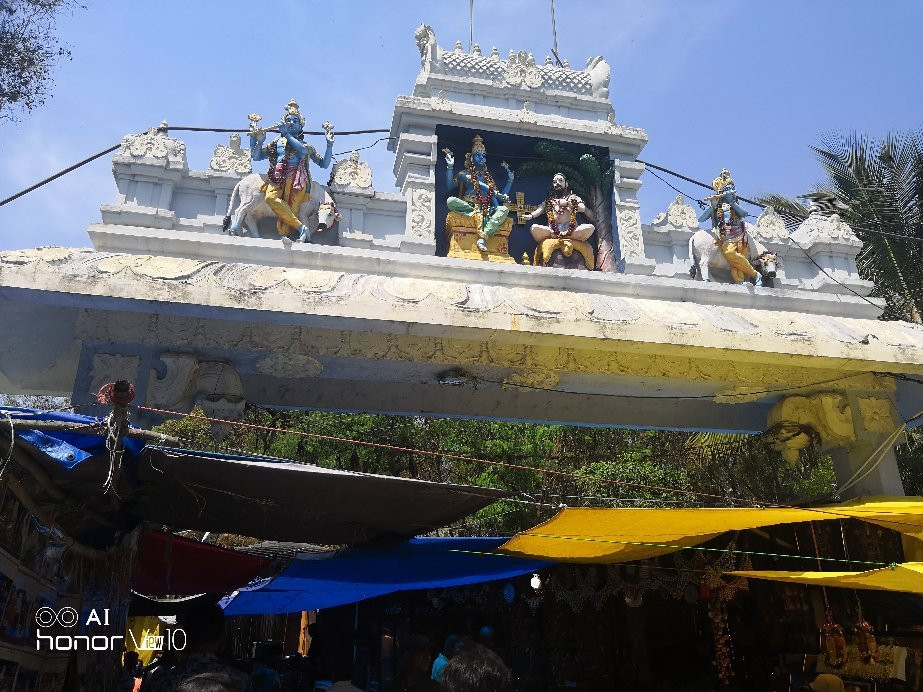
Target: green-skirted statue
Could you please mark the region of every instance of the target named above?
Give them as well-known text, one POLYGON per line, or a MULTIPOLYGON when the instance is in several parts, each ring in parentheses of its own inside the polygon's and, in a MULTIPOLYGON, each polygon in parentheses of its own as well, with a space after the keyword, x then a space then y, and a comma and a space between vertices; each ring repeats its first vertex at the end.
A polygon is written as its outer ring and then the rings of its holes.
POLYGON ((514 174, 505 161, 501 164, 508 174, 508 180, 502 191, 497 192, 495 183, 486 165, 486 149, 480 135, 475 135, 471 152, 466 156, 465 168, 456 175, 454 169, 454 155, 448 148, 444 149, 446 164, 446 180, 449 191, 456 187, 458 196, 450 196, 447 200, 448 209, 479 220, 477 248, 482 252, 487 252, 486 238, 493 236, 508 217, 509 209, 505 206, 514 178, 514 174))

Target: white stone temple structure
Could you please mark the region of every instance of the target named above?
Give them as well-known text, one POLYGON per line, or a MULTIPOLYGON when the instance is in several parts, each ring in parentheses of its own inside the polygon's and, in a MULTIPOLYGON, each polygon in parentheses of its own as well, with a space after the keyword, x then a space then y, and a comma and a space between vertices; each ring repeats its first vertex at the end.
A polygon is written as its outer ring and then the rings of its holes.
POLYGON ((102 221, 87 228, 93 249, 48 248, 0 253, 0 391, 69 395, 75 404, 92 404, 101 385, 122 377, 135 383, 137 405, 186 412, 198 403, 217 418, 241 417, 246 401, 260 406, 754 433, 795 426, 804 436, 779 436, 779 444, 792 459, 811 436, 832 453, 845 496, 902 493, 891 446, 902 421, 923 409, 923 387, 895 375, 923 376, 923 327, 880 320, 880 300, 866 298, 872 286, 859 278, 854 260, 861 243, 838 217, 811 216, 790 238, 778 216, 768 209, 748 230, 782 260, 774 288, 693 280, 689 274, 688 240, 699 227, 696 210, 680 198, 645 225, 636 199, 645 168, 637 159, 648 138, 642 129, 617 124, 609 91, 610 65, 594 56, 582 70, 542 63, 526 52, 444 49, 427 26, 415 33, 422 67, 410 94, 397 97, 390 131, 398 193, 377 191, 368 166, 356 155, 337 164, 328 186, 341 215, 332 244, 282 244, 270 224, 263 238, 228 236, 221 228, 234 187, 252 165, 238 138, 218 145, 208 170, 190 170, 184 144, 162 129, 126 138, 112 160, 119 197, 101 206, 102 221), (442 140, 470 131, 512 147, 544 140, 606 152, 613 168, 612 217, 622 272, 578 271, 440 257, 442 140))

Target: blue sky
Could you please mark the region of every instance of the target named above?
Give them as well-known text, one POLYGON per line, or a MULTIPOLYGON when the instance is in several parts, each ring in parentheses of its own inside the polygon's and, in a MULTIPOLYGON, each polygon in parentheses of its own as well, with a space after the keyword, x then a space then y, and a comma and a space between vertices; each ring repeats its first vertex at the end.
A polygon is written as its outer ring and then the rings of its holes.
MULTIPOLYGON (((792 195, 805 192, 822 177, 809 149, 825 132, 858 130, 878 137, 890 130, 923 128, 923 3, 918 0, 779 0, 756 2, 722 0, 556 0, 559 53, 579 68, 590 55, 604 55, 612 67, 611 94, 618 122, 644 128, 651 139, 641 158, 707 181, 728 166, 744 196, 774 191, 792 195)), ((339 130, 388 127, 396 95, 410 92, 420 63, 412 32, 422 21, 434 27, 439 44, 450 48, 458 38, 467 46, 468 0, 298 2, 294 0, 259 3, 226 0, 142 1, 84 0, 88 7, 62 19, 58 28, 74 57, 57 70, 53 99, 18 123, 0 122, 0 199, 62 168, 166 119, 173 125, 246 127, 248 113, 259 112, 272 123, 292 96, 301 103, 311 130, 329 118, 339 130)), ((89 246, 85 227, 99 219, 98 205, 115 200, 110 161, 108 156, 0 209, 0 250, 44 245, 89 246)), ((548 0, 475 1, 474 39, 485 50, 527 49, 543 60, 552 45, 548 0)), ((645 223, 665 208, 677 193, 646 173, 640 196, 645 223)), ((215 144, 227 142, 224 135, 184 133, 191 168, 205 169, 215 144)), ((393 190, 392 156, 382 144, 361 154, 373 166, 375 188, 393 190)), ((375 136, 337 138, 336 152, 371 143, 375 136)), ((672 181, 682 190, 702 194, 688 183, 672 181)))

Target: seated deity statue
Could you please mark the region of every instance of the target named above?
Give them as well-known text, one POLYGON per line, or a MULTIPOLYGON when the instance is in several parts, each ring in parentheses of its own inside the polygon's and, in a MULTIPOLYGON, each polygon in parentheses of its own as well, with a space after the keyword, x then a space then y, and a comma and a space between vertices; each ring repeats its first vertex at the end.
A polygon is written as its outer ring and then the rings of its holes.
MULTIPOLYGON (((310 198, 312 182, 307 162, 308 158, 321 168, 328 168, 331 162, 334 137, 332 124, 324 123, 326 150, 322 157, 313 146, 303 142, 305 118, 300 112, 297 102, 293 99, 287 105, 278 129, 280 136, 264 147, 265 131, 256 126, 261 116, 251 115, 250 146, 252 161, 269 159, 269 169, 267 179, 262 189, 265 194, 265 200, 277 217, 277 229, 280 236, 287 241, 297 234, 297 241, 310 242, 313 230, 304 225, 298 217, 298 212, 302 203, 310 198)), ((232 226, 230 232, 236 235, 240 229, 232 226)))
MULTIPOLYGON (((456 175, 454 168, 454 155, 448 148, 444 149, 446 165, 446 183, 449 190, 457 189, 457 195, 448 197, 447 202, 449 213, 446 222, 447 231, 454 235, 456 231, 463 233, 472 229, 477 235, 476 250, 484 255, 506 253, 505 239, 512 227, 507 205, 509 192, 515 177, 513 172, 504 161, 501 165, 507 172, 508 179, 502 191, 498 191, 494 180, 487 167, 486 148, 480 135, 474 138, 472 149, 465 159, 465 168, 456 175), (490 249, 487 242, 496 235, 502 235, 505 241, 490 249)), ((449 256, 465 256, 468 251, 462 250, 454 255, 451 247, 449 256)))
POLYGON ((577 213, 584 215, 588 220, 592 220, 591 215, 582 199, 571 191, 566 179, 562 173, 558 173, 553 176, 551 192, 543 203, 525 217, 525 221, 532 221, 545 213, 548 225, 534 223, 530 229, 533 238, 538 244, 549 238, 567 238, 584 241, 588 240, 596 230, 592 223, 577 224, 577 213))
POLYGON ((556 173, 552 180, 552 187, 545 201, 523 218, 525 222, 532 221, 545 214, 548 224, 533 223, 529 230, 537 245, 535 256, 535 265, 564 268, 593 269, 595 262, 593 248, 588 241, 595 231, 592 214, 580 197, 572 192, 565 176, 561 173, 556 173), (588 222, 578 223, 578 214, 583 215, 588 222))
POLYGON ((723 169, 720 175, 713 180, 713 188, 716 193, 708 198, 709 205, 698 219, 701 223, 710 218, 712 225, 712 234, 722 254, 730 267, 732 280, 736 283, 741 283, 746 280, 752 280, 758 286, 762 285, 762 276, 752 265, 748 257, 750 253, 748 239, 743 220, 749 214, 739 206, 735 183, 727 169, 723 169))

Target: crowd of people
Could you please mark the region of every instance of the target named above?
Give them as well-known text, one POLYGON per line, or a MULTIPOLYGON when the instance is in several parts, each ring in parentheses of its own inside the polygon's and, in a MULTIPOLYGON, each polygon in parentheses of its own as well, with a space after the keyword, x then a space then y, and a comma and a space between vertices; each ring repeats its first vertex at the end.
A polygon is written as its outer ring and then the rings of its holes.
MULTIPOLYGON (((354 658, 328 657, 290 655, 285 658, 271 656, 268 650, 259 650, 253 661, 234 661, 223 658, 225 623, 223 612, 217 605, 192 607, 179 621, 187 635, 187 647, 181 652, 170 651, 156 658, 148 666, 141 666, 136 652, 125 653, 119 692, 313 692, 318 689, 333 692, 365 692, 354 680, 354 658)), ((506 662, 508 654, 495 644, 493 628, 484 625, 480 630, 476 641, 460 635, 449 635, 438 651, 427 637, 416 633, 406 636, 398 645, 402 659, 401 672, 392 684, 373 687, 380 692, 511 692, 530 688, 525 679, 516 682, 506 662)), ((806 692, 845 692, 844 682, 836 675, 822 674, 801 688, 806 692)))
MULTIPOLYGON (((137 652, 125 652, 119 692, 312 692, 323 687, 332 692, 365 692, 353 682, 353 662, 348 659, 332 659, 328 670, 322 672, 330 679, 319 683, 320 672, 310 657, 302 658, 296 654, 275 660, 266 653, 258 653, 253 661, 231 661, 219 655, 224 650, 225 620, 222 611, 218 605, 195 606, 182 616, 180 623, 187 636, 187 647, 181 652, 170 651, 156 657, 146 666, 141 666, 137 652)), ((494 646, 492 627, 482 627, 477 641, 451 634, 438 651, 424 635, 411 634, 400 645, 403 661, 401 678, 380 692, 507 692, 513 689, 513 677, 503 658, 503 653, 494 646)))

